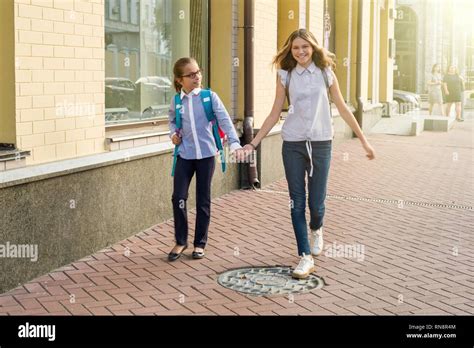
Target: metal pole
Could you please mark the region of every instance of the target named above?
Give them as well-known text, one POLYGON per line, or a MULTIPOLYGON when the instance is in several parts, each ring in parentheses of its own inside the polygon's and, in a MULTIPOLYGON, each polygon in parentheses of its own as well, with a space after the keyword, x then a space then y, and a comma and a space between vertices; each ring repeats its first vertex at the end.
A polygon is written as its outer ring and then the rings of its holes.
MULTIPOLYGON (((245 144, 249 144, 253 139, 254 107, 254 85, 253 81, 254 77, 254 21, 254 0, 245 0, 244 5, 244 44, 245 64, 244 73, 245 77, 244 86, 244 97, 245 101, 244 116, 244 122, 243 126, 244 130, 244 138, 245 144)), ((252 163, 247 164, 248 172, 248 183, 253 188, 259 186, 259 184, 257 169, 256 156, 252 156, 252 163)))

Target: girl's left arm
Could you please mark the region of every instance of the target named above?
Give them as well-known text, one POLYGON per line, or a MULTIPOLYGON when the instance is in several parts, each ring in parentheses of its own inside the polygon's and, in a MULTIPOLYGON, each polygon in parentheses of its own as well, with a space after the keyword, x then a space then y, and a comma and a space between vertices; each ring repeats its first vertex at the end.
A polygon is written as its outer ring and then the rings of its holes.
POLYGON ((240 141, 235 130, 233 123, 223 103, 215 92, 211 92, 211 96, 213 109, 220 127, 228 137, 229 145, 231 153, 235 150, 242 148, 240 141))
POLYGON ((362 131, 356 119, 352 113, 347 106, 342 96, 336 76, 331 69, 331 73, 333 76, 333 82, 329 89, 332 98, 340 114, 343 119, 350 127, 354 132, 360 140, 363 147, 366 152, 366 156, 371 160, 375 158, 375 151, 369 143, 362 131))

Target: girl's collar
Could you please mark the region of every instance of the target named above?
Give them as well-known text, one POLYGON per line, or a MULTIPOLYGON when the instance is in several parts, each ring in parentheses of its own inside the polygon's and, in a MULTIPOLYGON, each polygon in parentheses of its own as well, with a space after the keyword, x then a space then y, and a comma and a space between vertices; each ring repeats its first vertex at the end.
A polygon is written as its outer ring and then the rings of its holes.
POLYGON ((301 75, 305 70, 307 70, 311 73, 314 73, 316 71, 316 67, 313 60, 310 65, 306 68, 302 66, 298 63, 295 68, 296 72, 301 75))
POLYGON ((196 88, 194 89, 188 93, 186 93, 182 88, 180 95, 181 99, 185 96, 189 96, 191 94, 197 95, 201 92, 201 88, 196 88))

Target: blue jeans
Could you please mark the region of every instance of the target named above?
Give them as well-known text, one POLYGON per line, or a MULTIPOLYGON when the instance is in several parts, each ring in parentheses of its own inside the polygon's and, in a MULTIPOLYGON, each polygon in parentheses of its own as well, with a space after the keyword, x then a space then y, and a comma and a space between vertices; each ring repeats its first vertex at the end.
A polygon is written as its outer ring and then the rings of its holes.
POLYGON ((332 140, 327 141, 318 141, 308 142, 304 141, 292 142, 284 141, 282 149, 284 168, 289 190, 292 222, 297 242, 298 253, 301 257, 302 254, 311 255, 305 212, 306 191, 305 182, 306 173, 308 173, 308 204, 310 212, 310 229, 315 230, 322 227, 325 210, 325 202, 332 147, 332 140), (311 169, 312 167, 312 177, 310 177, 311 169), (311 160, 309 153, 311 151, 311 160))

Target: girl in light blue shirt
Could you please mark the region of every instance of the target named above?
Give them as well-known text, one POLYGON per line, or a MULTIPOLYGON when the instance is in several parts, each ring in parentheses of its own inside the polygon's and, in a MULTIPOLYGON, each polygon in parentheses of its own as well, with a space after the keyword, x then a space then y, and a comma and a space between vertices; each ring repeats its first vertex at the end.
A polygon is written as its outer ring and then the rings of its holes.
MULTIPOLYGON (((215 167, 215 157, 217 149, 212 129, 212 124, 207 118, 200 95, 201 91, 201 72, 197 63, 193 58, 181 58, 174 65, 174 84, 181 101, 181 128, 177 129, 176 125, 175 102, 173 97, 169 112, 169 124, 171 140, 178 148, 178 154, 173 181, 173 193, 172 197, 176 245, 168 255, 169 262, 179 258, 188 245, 188 225, 186 205, 189 187, 192 178, 196 173, 196 220, 194 242, 193 259, 200 259, 204 257, 204 249, 207 243, 208 231, 210 220, 211 196, 211 182, 215 167)), ((217 93, 211 92, 212 107, 219 126, 227 136, 231 154, 236 149, 241 149, 240 142, 235 130, 231 119, 217 93)), ((242 156, 243 152, 239 151, 236 157, 242 156)))

